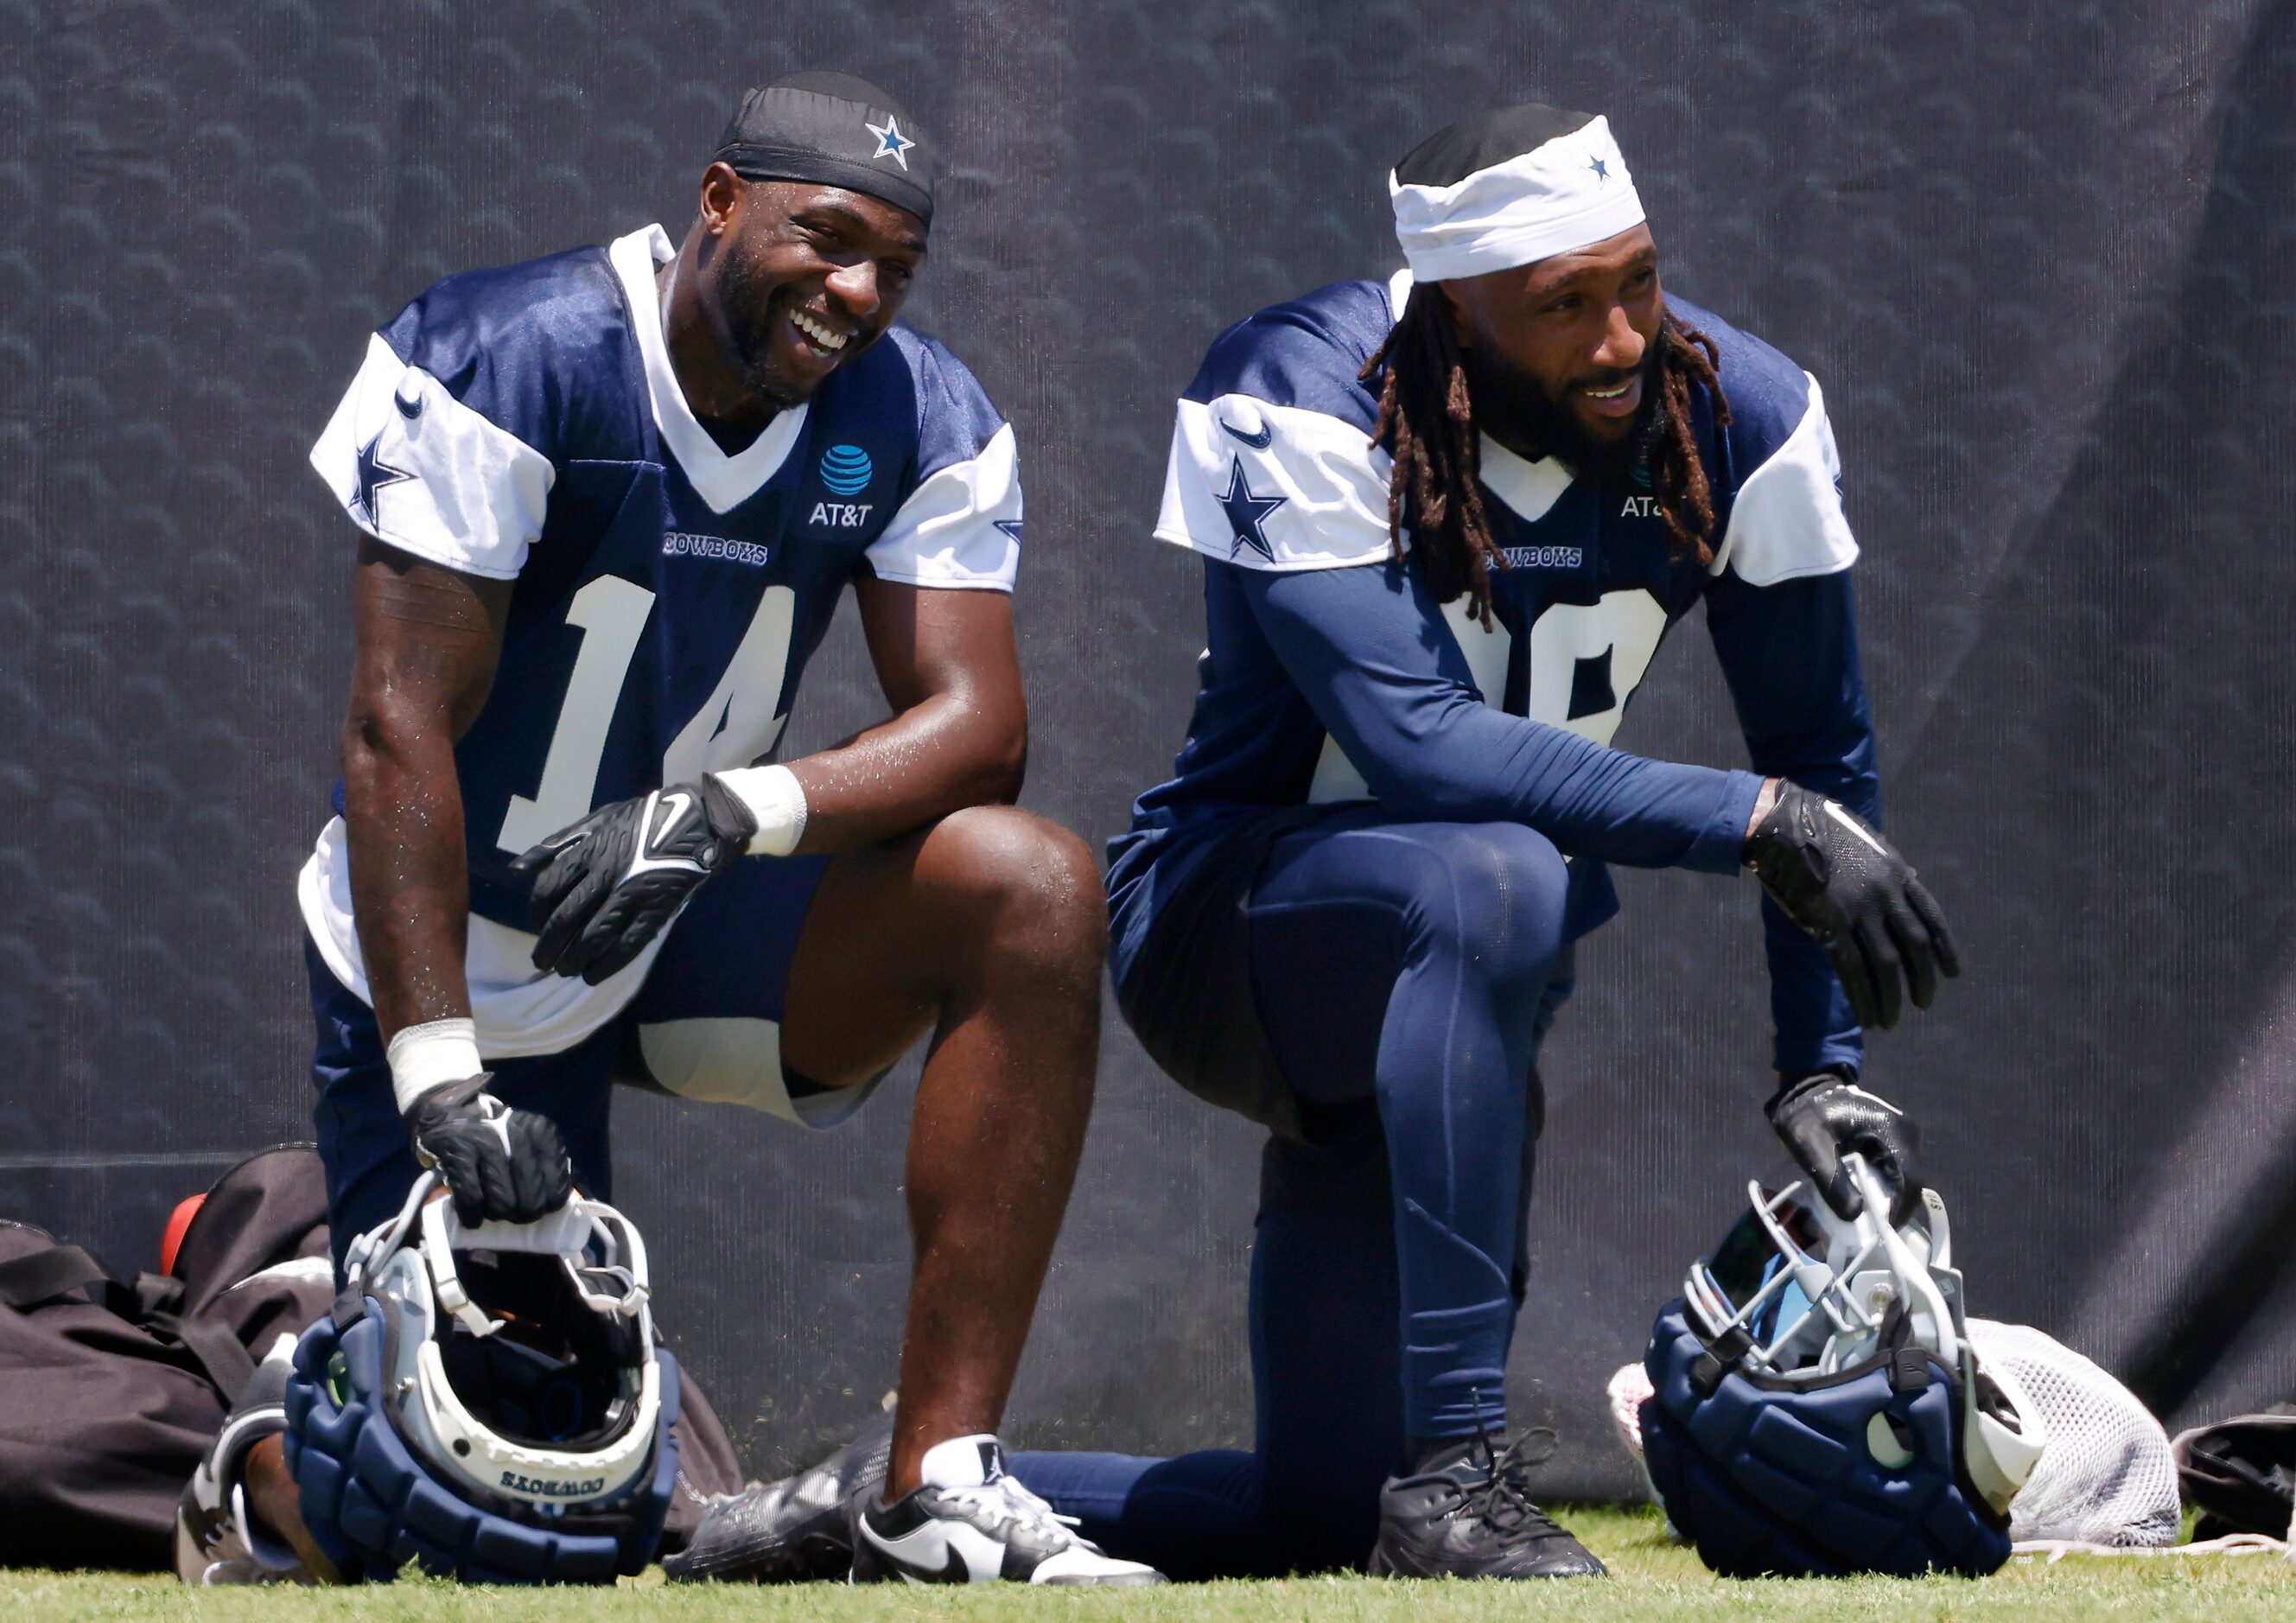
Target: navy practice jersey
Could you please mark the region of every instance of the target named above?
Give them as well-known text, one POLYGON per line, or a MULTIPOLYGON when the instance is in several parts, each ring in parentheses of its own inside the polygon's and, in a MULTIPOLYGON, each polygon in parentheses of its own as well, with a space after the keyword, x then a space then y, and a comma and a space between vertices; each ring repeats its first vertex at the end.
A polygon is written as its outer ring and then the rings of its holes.
MULTIPOLYGON (((1492 571, 1494 628, 1473 624, 1463 599, 1438 605, 1393 549, 1387 519, 1390 457, 1372 443, 1378 393, 1357 378, 1409 293, 1407 272, 1389 282, 1341 283, 1258 314, 1221 334, 1180 404, 1157 536, 1204 555, 1208 635, 1194 713, 1172 778, 1138 799, 1131 830, 1110 847, 1119 974, 1139 955, 1159 911, 1227 834, 1274 808, 1375 799, 1412 817, 1516 818, 1548 835, 1572 861, 1570 928, 1583 934, 1617 906, 1604 862, 1734 870, 1757 778, 1643 760, 1607 748, 1663 636, 1702 601, 1758 773, 1791 776, 1872 817, 1878 811, 1871 723, 1857 655, 1848 571, 1857 553, 1839 500, 1837 453, 1817 382, 1769 346, 1677 299, 1677 314, 1715 340, 1732 420, 1718 430, 1705 391, 1694 397, 1695 431, 1711 489, 1718 539, 1711 568, 1677 554, 1652 492, 1633 482, 1578 480, 1553 458, 1531 463, 1481 438, 1481 497, 1508 568, 1492 571)), ((1766 902, 1779 1067, 1796 1070, 1860 1057, 1859 1035, 1821 950, 1766 902)))
MULTIPOLYGON (((643 979, 648 956, 600 989, 537 974, 525 961, 526 887, 506 871, 513 857, 600 806, 770 756, 847 581, 861 576, 931 587, 1011 589, 1022 520, 1013 434, 968 370, 936 340, 898 324, 738 453, 726 455, 701 427, 681 393, 664 344, 655 269, 675 252, 658 225, 612 243, 440 281, 384 327, 311 458, 359 529, 399 550, 463 573, 514 581, 499 668, 485 709, 456 749, 471 872, 472 991, 488 1053, 546 1052, 603 1022, 643 979)), ((364 993, 337 820, 304 878, 305 914, 332 969, 364 993)))

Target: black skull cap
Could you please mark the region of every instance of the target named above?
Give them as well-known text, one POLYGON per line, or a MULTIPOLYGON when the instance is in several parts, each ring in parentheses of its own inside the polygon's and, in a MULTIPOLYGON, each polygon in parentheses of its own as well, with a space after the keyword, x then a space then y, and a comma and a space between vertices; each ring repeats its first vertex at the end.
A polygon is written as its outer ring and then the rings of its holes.
POLYGON ((1471 175, 1531 152, 1559 136, 1573 133, 1592 122, 1596 115, 1563 110, 1539 103, 1524 103, 1492 111, 1443 129, 1420 143, 1394 167, 1395 177, 1403 184, 1441 188, 1455 185, 1471 175))
POLYGON ((747 179, 801 181, 834 185, 881 199, 914 215, 927 225, 931 219, 935 166, 931 145, 920 136, 909 114, 884 92, 858 77, 828 70, 794 73, 748 92, 712 155, 747 179))

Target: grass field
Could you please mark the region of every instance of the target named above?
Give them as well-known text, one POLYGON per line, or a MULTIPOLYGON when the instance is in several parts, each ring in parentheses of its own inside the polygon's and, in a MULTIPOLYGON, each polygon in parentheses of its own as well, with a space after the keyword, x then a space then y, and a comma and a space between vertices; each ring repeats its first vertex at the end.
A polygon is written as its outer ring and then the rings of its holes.
POLYGON ((1091 1619, 1095 1623, 1217 1623, 1250 1617, 1319 1623, 1458 1623, 1528 1617, 1598 1620, 1767 1619, 1847 1623, 1854 1619, 2207 1619, 2210 1623, 2296 1617, 2296 1565, 2269 1556, 2017 1562, 1990 1579, 1722 1582, 1710 1578, 1692 1553, 1670 1544, 1654 1512, 1579 1508, 1563 1518, 1612 1568, 1611 1581, 1526 1586, 1406 1583, 1344 1578, 1169 1586, 1149 1592, 1083 1594, 985 1586, 980 1589, 667 1586, 656 1570, 611 1591, 483 1590, 420 1580, 352 1591, 193 1591, 159 1578, 0 1573, 0 1615, 12 1619, 545 1619, 559 1623, 609 1619, 744 1618, 779 1623, 906 1623, 912 1619, 1091 1619))

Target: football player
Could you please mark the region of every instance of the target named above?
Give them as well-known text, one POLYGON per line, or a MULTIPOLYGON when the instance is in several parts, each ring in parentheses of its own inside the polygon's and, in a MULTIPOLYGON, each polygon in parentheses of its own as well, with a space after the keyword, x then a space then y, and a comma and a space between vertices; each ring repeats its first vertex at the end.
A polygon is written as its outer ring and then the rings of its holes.
POLYGON ((650 225, 611 243, 439 282, 381 330, 311 457, 357 529, 357 647, 339 805, 299 880, 318 1041, 316 1120, 338 1244, 382 1221, 425 1166, 441 1172, 464 1219, 529 1219, 582 1190, 609 1198, 609 1090, 618 1079, 826 1127, 849 1114, 918 1037, 933 1037, 912 1122, 906 1193, 915 1255, 889 1479, 861 1527, 872 1575, 1136 1582, 1154 1574, 1100 1555, 1004 1472, 995 1436, 1075 1171, 1092 1093, 1105 917, 1089 852, 1072 834, 1015 807, 1027 725, 1009 602, 1023 523, 1013 430, 948 348, 896 319, 926 258, 937 154, 931 138, 880 89, 817 72, 750 92, 701 178, 697 215, 678 241, 650 225), (892 717, 832 749, 769 765, 805 670, 849 583, 892 717))
POLYGON ((1662 290, 1660 250, 1606 119, 1527 104, 1447 128, 1405 158, 1389 183, 1406 269, 1389 280, 1340 283, 1250 316, 1218 338, 1179 406, 1157 537, 1203 556, 1208 633, 1193 717, 1171 780, 1143 795, 1111 855, 1111 957, 1121 1007, 1152 1055, 1191 1089, 1268 1125, 1251 1282, 1251 1346, 1259 1409, 1257 1450, 1160 1462, 1106 1456, 1023 1455, 1022 1476, 1108 1545, 1184 1573, 1357 1565, 1398 1574, 1519 1577, 1599 1574, 1601 1564, 1530 1501, 1523 1451, 1497 1448, 1509 1344, 1522 1292, 1529 1156, 1542 1121, 1537 1049, 1572 984, 1572 943, 1616 910, 1606 863, 1760 876, 1775 1034, 1770 1119, 1832 1203, 1857 1208, 1840 1156, 1855 1148, 1886 1172, 1898 1203, 1918 1195, 1911 1126, 1860 1083, 1863 1027, 1890 1027, 1958 967, 1940 913, 1879 831, 1874 731, 1857 653, 1835 443, 1819 383, 1773 348, 1662 290), (1752 773, 1641 759, 1608 745, 1662 637, 1700 603, 1742 722, 1752 773))

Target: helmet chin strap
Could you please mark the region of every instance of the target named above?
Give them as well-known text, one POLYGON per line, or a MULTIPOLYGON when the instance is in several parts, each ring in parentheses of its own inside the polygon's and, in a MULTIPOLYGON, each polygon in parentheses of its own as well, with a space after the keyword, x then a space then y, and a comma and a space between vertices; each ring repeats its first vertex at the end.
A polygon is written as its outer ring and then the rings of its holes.
POLYGON ((500 1329, 504 1321, 495 1319, 478 1307, 460 1279, 454 1254, 455 1229, 461 1227, 448 1199, 433 1199, 422 1208, 423 1261, 430 1274, 435 1299, 476 1336, 488 1337, 500 1329))
POLYGON ((1930 1262, 1932 1268, 1951 1269, 1950 1227, 1945 1201, 1937 1191, 1925 1186, 1921 1196, 1927 1217, 1930 1240, 1930 1262))

